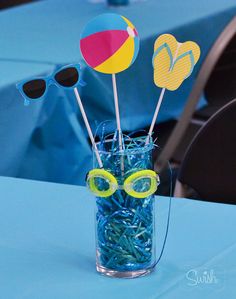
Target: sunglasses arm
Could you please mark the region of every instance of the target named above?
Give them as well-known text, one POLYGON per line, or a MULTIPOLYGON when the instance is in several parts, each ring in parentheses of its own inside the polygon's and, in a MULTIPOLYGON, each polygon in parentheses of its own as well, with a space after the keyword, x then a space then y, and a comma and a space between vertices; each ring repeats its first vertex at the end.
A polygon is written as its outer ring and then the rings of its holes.
POLYGON ((87 83, 81 79, 80 79, 78 83, 79 83, 79 85, 83 87, 87 85, 87 83))

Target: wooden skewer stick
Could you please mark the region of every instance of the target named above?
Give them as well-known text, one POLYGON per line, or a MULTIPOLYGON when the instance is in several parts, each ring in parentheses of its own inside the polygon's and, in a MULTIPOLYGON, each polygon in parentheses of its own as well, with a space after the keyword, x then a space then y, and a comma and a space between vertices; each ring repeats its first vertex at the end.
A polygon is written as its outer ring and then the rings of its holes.
POLYGON ((114 99, 115 109, 116 119, 118 135, 119 145, 119 149, 121 150, 123 149, 122 140, 122 134, 120 121, 119 106, 118 96, 117 89, 116 78, 115 74, 112 74, 112 81, 113 89, 114 99))
POLYGON ((103 168, 103 164, 101 160, 97 146, 93 136, 91 128, 89 124, 88 119, 83 106, 79 93, 77 88, 75 86, 74 91, 81 113, 86 127, 86 128, 90 139, 93 146, 98 163, 100 168, 103 168))
MULTIPOLYGON (((148 135, 145 142, 146 145, 150 142, 152 133, 158 116, 158 114, 160 110, 161 105, 163 101, 164 96, 166 89, 167 88, 162 88, 161 93, 158 100, 156 108, 154 114, 151 124, 148 134, 148 135)), ((179 48, 181 44, 182 43, 178 43, 177 47, 172 64, 169 71, 170 72, 172 71, 175 61, 177 57, 179 48)))

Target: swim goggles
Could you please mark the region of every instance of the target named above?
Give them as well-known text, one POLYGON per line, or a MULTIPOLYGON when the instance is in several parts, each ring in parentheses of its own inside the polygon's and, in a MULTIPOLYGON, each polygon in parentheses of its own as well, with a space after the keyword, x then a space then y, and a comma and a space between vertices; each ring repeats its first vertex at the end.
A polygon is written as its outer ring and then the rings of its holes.
POLYGON ((119 186, 117 179, 109 172, 103 169, 93 169, 88 173, 87 178, 87 185, 91 192, 98 197, 108 197, 112 195, 119 189, 123 190, 132 197, 137 198, 145 198, 155 193, 160 182, 159 177, 153 170, 139 170, 127 177, 124 182, 123 186, 119 186))
POLYGON ((86 83, 80 79, 80 74, 81 68, 79 64, 71 64, 62 67, 54 72, 50 75, 45 77, 40 77, 34 78, 30 80, 25 80, 15 85, 25 99, 29 101, 41 99, 45 96, 49 86, 54 84, 55 85, 62 88, 69 89, 74 88, 78 84, 85 87, 86 83))

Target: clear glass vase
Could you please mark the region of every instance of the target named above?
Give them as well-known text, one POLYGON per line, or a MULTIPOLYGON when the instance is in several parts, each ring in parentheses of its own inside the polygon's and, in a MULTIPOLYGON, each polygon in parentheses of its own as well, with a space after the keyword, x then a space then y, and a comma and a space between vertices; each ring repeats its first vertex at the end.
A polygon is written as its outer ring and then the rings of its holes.
MULTIPOLYGON (((113 177, 113 179, 104 177, 98 175, 93 181, 88 179, 90 189, 95 187, 98 192, 105 192, 103 198, 103 193, 96 197, 96 263, 97 271, 105 275, 116 277, 122 277, 131 278, 145 275, 149 273, 153 270, 156 259, 155 236, 155 202, 154 193, 159 183, 159 179, 153 170, 153 143, 145 144, 134 146, 127 150, 122 152, 112 150, 113 145, 112 141, 107 141, 102 144, 98 144, 99 152, 103 165, 103 169, 109 172, 113 177)), ((98 168, 97 161, 94 157, 94 167, 98 168)))

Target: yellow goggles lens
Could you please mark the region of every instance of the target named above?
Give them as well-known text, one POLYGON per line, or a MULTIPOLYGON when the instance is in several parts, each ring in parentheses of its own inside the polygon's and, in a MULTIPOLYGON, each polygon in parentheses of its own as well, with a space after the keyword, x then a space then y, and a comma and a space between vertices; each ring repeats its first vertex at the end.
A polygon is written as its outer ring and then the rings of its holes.
POLYGON ((129 195, 136 198, 145 198, 155 193, 160 182, 159 177, 154 171, 150 170, 142 170, 135 173, 134 173, 127 178, 124 183, 124 189, 128 195, 129 195))
POLYGON ((103 169, 93 169, 88 173, 87 180, 87 184, 92 193, 99 197, 108 197, 115 193, 115 192, 118 188, 118 184, 116 179, 112 174, 107 171, 103 169))

